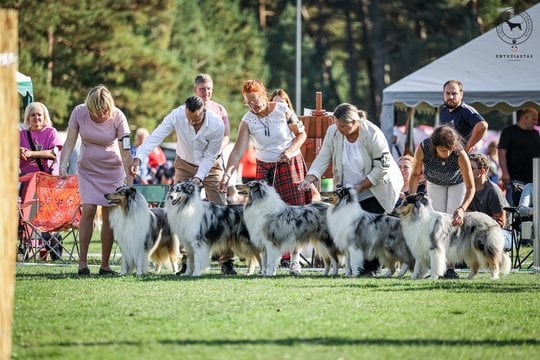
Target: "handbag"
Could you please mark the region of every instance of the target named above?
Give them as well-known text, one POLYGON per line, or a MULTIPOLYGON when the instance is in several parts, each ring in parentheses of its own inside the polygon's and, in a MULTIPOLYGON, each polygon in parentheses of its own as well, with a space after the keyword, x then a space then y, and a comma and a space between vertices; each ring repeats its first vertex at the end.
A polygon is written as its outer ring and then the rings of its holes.
MULTIPOLYGON (((41 159, 37 158, 35 158, 37 164, 40 170, 40 171, 50 173, 48 174, 52 173, 52 168, 48 168, 50 169, 48 171, 45 171, 45 169, 41 161, 41 159)), ((33 140, 31 136, 31 134, 29 130, 26 130, 27 135, 30 145, 32 151, 36 151, 35 145, 33 140)))

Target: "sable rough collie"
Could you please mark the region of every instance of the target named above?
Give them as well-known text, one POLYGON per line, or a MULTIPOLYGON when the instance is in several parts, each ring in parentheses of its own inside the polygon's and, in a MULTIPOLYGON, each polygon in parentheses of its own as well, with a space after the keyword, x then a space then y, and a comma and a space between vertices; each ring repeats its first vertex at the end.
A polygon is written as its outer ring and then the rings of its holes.
POLYGON ((212 253, 221 253, 231 248, 234 253, 245 257, 248 263, 248 275, 254 274, 255 260, 260 263, 260 250, 250 240, 249 234, 243 219, 243 205, 221 205, 205 201, 200 198, 200 187, 189 181, 185 181, 176 184, 171 187, 166 199, 165 206, 170 227, 188 251, 188 258, 185 275, 199 276, 210 266, 210 257, 212 253))
POLYGON ((327 229, 326 218, 326 212, 328 205, 324 203, 314 203, 309 205, 297 206, 289 205, 282 200, 276 190, 264 181, 252 181, 245 185, 236 185, 238 190, 248 192, 249 198, 245 205, 244 212, 244 218, 251 237, 251 241, 264 250, 262 260, 262 275, 271 276, 275 275, 282 252, 300 248, 308 243, 312 244, 316 249, 318 253, 325 261, 325 276, 330 272, 330 262, 333 268, 332 274, 338 274, 338 259, 339 251, 334 244, 327 229))
POLYGON ((334 191, 338 198, 336 205, 329 208, 327 214, 328 227, 331 235, 339 249, 348 255, 346 263, 346 275, 358 276, 364 274, 364 260, 372 260, 377 258, 381 264, 388 269, 383 277, 390 277, 395 273, 397 262, 401 263, 401 270, 398 276, 403 276, 408 269, 413 267, 415 262, 402 234, 399 218, 382 214, 373 214, 363 210, 358 200, 357 194, 354 188, 342 187, 334 191))
POLYGON ((471 270, 467 278, 472 279, 476 274, 481 266, 488 266, 491 270, 491 279, 499 279, 499 271, 506 275, 510 272, 511 262, 509 256, 503 252, 504 240, 503 233, 496 221, 484 213, 476 212, 465 212, 464 217, 464 224, 460 227, 452 227, 452 215, 435 211, 432 206, 429 198, 422 193, 407 196, 397 210, 401 218, 401 224, 406 241, 416 260, 414 271, 412 275, 412 279, 419 278, 431 267, 431 278, 436 279, 443 276, 447 263, 459 263, 464 260, 471 270))
POLYGON ((121 263, 121 275, 131 273, 135 270, 137 275, 142 275, 148 271, 149 259, 156 265, 156 273, 159 273, 163 265, 170 265, 172 271, 176 274, 179 255, 179 241, 171 232, 167 222, 164 209, 158 208, 149 208, 146 198, 133 187, 124 186, 119 188, 113 193, 105 194, 105 197, 113 207, 110 211, 109 220, 114 236, 122 252, 121 263))

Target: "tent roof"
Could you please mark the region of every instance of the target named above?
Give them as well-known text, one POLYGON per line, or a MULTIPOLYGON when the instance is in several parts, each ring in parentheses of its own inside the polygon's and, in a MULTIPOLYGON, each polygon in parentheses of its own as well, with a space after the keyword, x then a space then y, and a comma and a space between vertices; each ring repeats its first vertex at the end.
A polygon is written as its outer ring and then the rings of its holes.
POLYGON ((26 96, 28 92, 33 98, 33 88, 31 78, 17 71, 16 74, 17 90, 22 96, 26 96))
POLYGON ((520 107, 535 104, 540 106, 540 4, 536 4, 524 12, 511 18, 489 31, 394 83, 383 90, 383 113, 381 117, 381 124, 386 134, 390 134, 393 123, 393 105, 415 107, 422 109, 438 107, 443 104, 443 84, 450 79, 460 80, 464 86, 464 102, 474 106, 481 112, 496 109, 503 112, 510 112, 520 107))

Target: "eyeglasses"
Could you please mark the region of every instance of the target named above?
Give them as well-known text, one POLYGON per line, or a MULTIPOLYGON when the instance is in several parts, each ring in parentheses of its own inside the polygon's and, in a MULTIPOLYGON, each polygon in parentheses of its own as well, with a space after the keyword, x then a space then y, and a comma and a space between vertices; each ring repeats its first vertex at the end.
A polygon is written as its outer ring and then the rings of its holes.
MULTIPOLYGON (((245 101, 244 104, 247 107, 251 109, 255 108, 254 107, 258 108, 263 107, 264 103, 264 99, 263 99, 256 95, 251 95, 250 93, 249 97, 253 98, 252 99, 251 101, 245 101)), ((245 100, 247 100, 248 96, 245 96, 245 100)))

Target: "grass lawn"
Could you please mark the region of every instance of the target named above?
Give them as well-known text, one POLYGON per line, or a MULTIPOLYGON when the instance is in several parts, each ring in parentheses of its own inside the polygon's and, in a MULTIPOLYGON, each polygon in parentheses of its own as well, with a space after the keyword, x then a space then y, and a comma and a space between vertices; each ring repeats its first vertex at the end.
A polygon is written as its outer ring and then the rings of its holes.
MULTIPOLYGON (((301 278, 290 277, 284 269, 273 279, 241 276, 227 277, 219 275, 216 266, 209 274, 197 279, 178 277, 167 272, 160 275, 113 277, 92 276, 84 278, 76 275, 76 266, 54 266, 39 264, 17 264, 13 336, 13 359, 374 359, 483 359, 536 358, 540 352, 540 275, 522 272, 514 273, 497 281, 490 281, 488 273, 481 273, 473 281, 463 279, 434 281, 428 280, 411 281, 409 272, 404 279, 324 277, 317 271, 306 271, 301 278)), ((98 265, 91 265, 92 274, 97 274, 98 265)))

